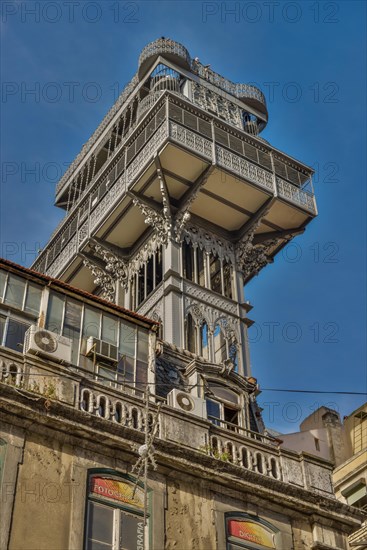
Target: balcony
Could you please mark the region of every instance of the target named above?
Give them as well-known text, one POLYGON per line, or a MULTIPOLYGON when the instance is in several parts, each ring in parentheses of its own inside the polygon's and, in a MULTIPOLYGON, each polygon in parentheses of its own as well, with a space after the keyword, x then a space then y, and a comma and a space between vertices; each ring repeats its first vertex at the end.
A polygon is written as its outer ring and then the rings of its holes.
POLYGON ((142 78, 153 64, 157 58, 161 55, 178 65, 184 67, 182 68, 190 69, 191 64, 191 60, 189 52, 182 44, 170 39, 162 37, 150 43, 143 48, 139 58, 139 76, 142 78))
MULTIPOLYGON (((109 218, 116 209, 121 207, 122 202, 130 200, 127 193, 134 188, 151 165, 156 154, 160 152, 162 162, 169 171, 176 154, 183 158, 183 169, 192 169, 195 157, 199 167, 212 164, 219 176, 219 171, 229 174, 225 185, 218 180, 209 180, 208 191, 213 196, 209 182, 215 181, 216 193, 237 193, 236 189, 243 194, 244 202, 253 192, 258 205, 270 197, 277 198, 278 210, 274 215, 277 224, 281 223, 281 216, 287 226, 288 213, 295 207, 300 225, 317 214, 314 194, 306 189, 309 184, 312 173, 311 169, 265 144, 262 140, 229 126, 213 117, 211 124, 206 113, 201 113, 200 109, 194 114, 193 104, 184 98, 165 91, 149 109, 125 142, 118 148, 102 175, 95 180, 87 194, 71 214, 66 217, 55 232, 53 237, 34 264, 34 269, 58 278, 87 242, 109 218)), ((206 200, 205 195, 200 195, 197 209, 198 215, 204 215, 206 200)), ((188 186, 191 175, 176 176, 188 186)), ((242 223, 248 219, 249 214, 244 215, 242 223)), ((179 199, 175 188, 171 192, 179 199)), ((123 248, 126 243, 115 243, 123 248)), ((146 229, 142 220, 141 229, 146 229)), ((155 195, 156 191, 149 193, 155 195)))
POLYGON ((117 434, 121 440, 143 441, 146 422, 152 426, 156 418, 157 426, 155 445, 159 460, 160 442, 167 442, 175 448, 185 450, 185 458, 195 462, 205 455, 216 461, 221 470, 235 466, 243 471, 243 477, 256 482, 256 476, 302 488, 329 497, 333 496, 331 477, 332 466, 328 462, 313 456, 279 448, 277 441, 260 434, 234 426, 215 426, 208 420, 184 413, 166 405, 164 399, 152 397, 147 418, 144 400, 134 394, 135 390, 124 388, 118 384, 113 387, 109 386, 110 382, 80 369, 67 367, 44 361, 39 357, 25 355, 2 347, 0 361, 0 384, 2 388, 3 406, 9 410, 15 406, 18 415, 26 414, 28 418, 36 419, 47 414, 47 421, 50 426, 58 422, 64 431, 71 422, 71 429, 78 428, 79 434, 91 430, 93 434, 103 430, 104 437, 117 434))

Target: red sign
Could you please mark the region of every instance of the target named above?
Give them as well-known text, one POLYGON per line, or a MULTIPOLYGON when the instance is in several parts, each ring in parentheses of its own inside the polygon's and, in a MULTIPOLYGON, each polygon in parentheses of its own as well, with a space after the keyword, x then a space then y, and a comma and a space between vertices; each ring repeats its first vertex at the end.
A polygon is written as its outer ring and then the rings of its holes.
POLYGON ((247 541, 255 543, 265 548, 275 549, 274 538, 274 534, 260 524, 249 521, 230 520, 228 523, 228 527, 229 535, 238 539, 247 541))
POLYGON ((90 485, 90 492, 101 497, 116 501, 125 503, 134 507, 143 508, 144 506, 141 489, 136 488, 134 495, 134 486, 127 482, 109 478, 95 476, 91 478, 90 485))

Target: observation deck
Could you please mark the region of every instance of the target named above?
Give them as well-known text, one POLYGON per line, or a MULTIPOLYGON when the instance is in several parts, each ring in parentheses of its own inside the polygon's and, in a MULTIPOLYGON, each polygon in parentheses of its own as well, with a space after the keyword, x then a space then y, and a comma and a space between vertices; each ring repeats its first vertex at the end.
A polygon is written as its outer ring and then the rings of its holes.
POLYGON ((263 140, 234 127, 195 105, 181 94, 165 90, 150 107, 127 136, 114 151, 108 163, 99 171, 60 225, 34 264, 34 269, 62 279, 89 291, 93 291, 93 279, 83 262, 80 254, 89 250, 90 239, 101 239, 123 252, 126 258, 130 258, 136 249, 153 230, 133 199, 138 199, 159 216, 163 215, 164 201, 169 200, 173 218, 189 206, 192 220, 202 226, 211 228, 235 245, 244 237, 250 228, 257 224, 254 241, 272 240, 272 245, 268 252, 271 257, 295 234, 303 231, 305 226, 317 213, 315 198, 311 187, 312 169, 270 146, 263 140), (167 188, 167 197, 162 196, 160 179, 163 175, 167 188))

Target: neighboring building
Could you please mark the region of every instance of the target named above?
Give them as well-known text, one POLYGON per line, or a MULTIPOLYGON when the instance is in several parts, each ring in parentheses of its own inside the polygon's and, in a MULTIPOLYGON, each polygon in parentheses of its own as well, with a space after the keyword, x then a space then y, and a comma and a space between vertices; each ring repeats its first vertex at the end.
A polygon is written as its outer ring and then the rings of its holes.
MULTIPOLYGON (((367 402, 344 419, 344 435, 346 454, 345 461, 338 465, 333 474, 333 481, 336 497, 341 501, 364 511, 367 517, 367 402)), ((350 543, 351 547, 360 550, 367 547, 367 521, 366 519, 364 526, 350 537, 350 543)))
MULTIPOLYGON (((300 424, 300 431, 289 434, 278 434, 282 441, 281 448, 290 449, 300 452, 307 452, 332 462, 334 466, 333 477, 334 491, 337 499, 344 503, 355 507, 364 512, 367 519, 367 404, 365 404, 345 418, 341 424, 339 413, 326 407, 320 407, 300 424)), ((367 526, 366 521, 364 526, 351 535, 349 539, 351 547, 360 549, 367 548, 367 526)))
POLYGON ((244 297, 243 286, 259 272, 292 237, 302 232, 316 214, 310 168, 274 148, 258 135, 268 122, 264 95, 254 86, 230 82, 191 57, 185 47, 164 37, 143 48, 136 75, 58 184, 55 203, 68 213, 30 271, 3 261, 1 305, 4 329, 2 339, 1 456, 4 511, 1 543, 13 550, 115 549, 210 549, 347 550, 347 535, 361 525, 362 513, 334 499, 331 481, 332 464, 322 458, 281 448, 279 439, 266 436, 257 402, 258 385, 251 374, 247 333, 251 307, 244 297))
POLYGON ((322 406, 309 416, 301 423, 299 432, 278 435, 283 440, 282 447, 297 451, 310 453, 332 462, 335 467, 344 461, 347 455, 340 416, 335 410, 322 406))

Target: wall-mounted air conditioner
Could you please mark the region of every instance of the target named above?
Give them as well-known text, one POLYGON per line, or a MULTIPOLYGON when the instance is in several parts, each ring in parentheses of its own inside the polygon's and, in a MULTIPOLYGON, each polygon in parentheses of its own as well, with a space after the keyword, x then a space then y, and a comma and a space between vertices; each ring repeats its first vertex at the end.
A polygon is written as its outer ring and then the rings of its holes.
POLYGON ((109 361, 118 362, 120 357, 118 347, 107 342, 98 339, 93 337, 89 337, 87 341, 87 345, 86 352, 87 356, 92 356, 94 355, 98 358, 102 358, 109 361))
POLYGON ((71 362, 71 353, 72 341, 68 338, 54 333, 34 325, 29 328, 25 334, 24 345, 24 353, 30 353, 40 355, 44 355, 49 357, 56 361, 63 361, 69 363, 71 362))
POLYGON ((197 416, 203 418, 207 418, 206 404, 205 400, 198 397, 192 395, 188 393, 177 389, 173 389, 167 396, 167 401, 168 405, 180 410, 197 416))

